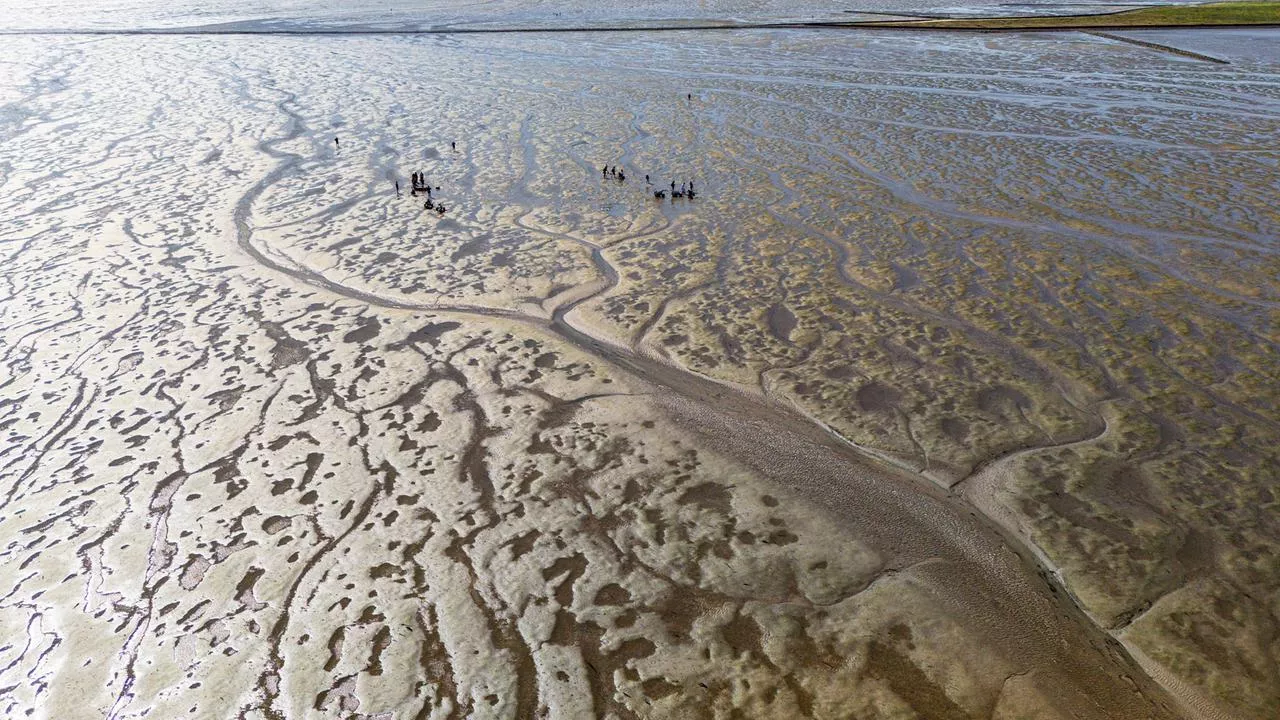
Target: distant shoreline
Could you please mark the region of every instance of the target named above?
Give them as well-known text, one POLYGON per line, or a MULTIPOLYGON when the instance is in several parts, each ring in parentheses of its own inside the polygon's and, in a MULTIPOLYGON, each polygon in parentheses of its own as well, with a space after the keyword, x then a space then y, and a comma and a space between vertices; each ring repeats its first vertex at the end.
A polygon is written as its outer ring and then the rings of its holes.
POLYGON ((1034 27, 979 27, 904 25, 891 21, 887 23, 768 24, 742 25, 611 27, 456 29, 372 30, 205 30, 186 28, 162 29, 64 29, 0 30, 0 36, 311 36, 444 35, 495 34, 592 33, 710 31, 738 31, 767 29, 784 30, 805 30, 828 29, 955 32, 969 33, 1058 32, 1082 30, 1225 29, 1257 29, 1280 28, 1280 22, 1271 23, 1156 25, 1128 24, 1070 25, 1034 27))
MULTIPOLYGON (((195 36, 225 35, 238 36, 444 35, 495 34, 664 32, 695 31, 790 30, 850 29, 980 32, 1046 32, 1080 30, 1197 29, 1263 28, 1280 27, 1280 1, 1230 2, 1201 5, 1167 5, 1102 13, 1053 16, 944 17, 915 15, 916 19, 742 22, 712 21, 668 21, 652 24, 545 26, 491 26, 380 27, 366 24, 327 27, 259 21, 242 21, 200 26, 141 28, 74 28, 0 29, 0 35, 136 36, 149 35, 195 36)), ((859 11, 869 15, 878 14, 873 11, 859 11)))

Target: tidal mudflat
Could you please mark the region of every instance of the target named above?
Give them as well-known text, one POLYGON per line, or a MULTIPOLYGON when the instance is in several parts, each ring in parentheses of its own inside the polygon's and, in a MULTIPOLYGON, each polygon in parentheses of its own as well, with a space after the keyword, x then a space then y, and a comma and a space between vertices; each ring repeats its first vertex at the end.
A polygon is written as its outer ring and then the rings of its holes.
POLYGON ((732 33, 363 36, 7 37, 0 49, 0 356, 0 713, 7 717, 714 718, 1270 718, 1280 713, 1280 414, 1279 79, 1266 57, 1211 64, 1095 36, 755 31, 732 33), (415 171, 425 172, 444 216, 408 192, 415 171), (653 198, 670 181, 697 183, 695 199, 653 198))

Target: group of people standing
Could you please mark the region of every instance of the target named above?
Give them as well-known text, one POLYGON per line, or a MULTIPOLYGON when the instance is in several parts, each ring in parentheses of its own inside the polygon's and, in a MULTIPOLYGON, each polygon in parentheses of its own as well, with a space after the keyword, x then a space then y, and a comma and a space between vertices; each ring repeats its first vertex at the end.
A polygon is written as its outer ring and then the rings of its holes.
MULTIPOLYGON (((433 198, 433 191, 440 191, 440 186, 433 187, 423 171, 414 171, 411 175, 411 196, 416 196, 421 193, 427 195, 423 206, 425 210, 433 210, 441 216, 447 212, 446 206, 433 198)), ((693 199, 697 195, 693 180, 681 184, 678 190, 673 179, 669 184, 671 199, 693 199)), ((626 181, 625 169, 620 169, 615 165, 605 165, 601 169, 602 179, 614 179, 621 183, 626 181)), ((660 189, 653 192, 654 198, 659 200, 666 199, 669 190, 660 189)), ((647 173, 644 177, 646 185, 652 186, 651 177, 647 173)), ((396 195, 401 194, 400 184, 398 179, 395 183, 396 195)), ((450 145, 456 150, 456 142, 450 145)))
MULTIPOLYGON (((440 215, 444 215, 448 211, 444 203, 436 201, 433 197, 433 187, 427 178, 425 172, 415 170, 411 175, 411 197, 423 193, 427 196, 423 206, 424 210, 433 210, 440 215)), ((401 192, 400 182, 396 179, 394 183, 396 195, 399 196, 401 192)), ((451 150, 457 151, 456 141, 450 141, 451 150)), ((441 187, 435 186, 434 191, 439 191, 441 187)), ((335 146, 339 142, 335 136, 335 146)))
MULTIPOLYGON (((416 171, 411 174, 411 196, 415 196, 421 193, 425 193, 427 198, 424 204, 424 209, 429 210, 435 210, 438 214, 443 215, 447 210, 446 206, 442 203, 435 202, 432 196, 433 188, 423 172, 416 171)), ((396 186, 397 192, 399 192, 399 184, 397 181, 396 186)), ((433 189, 440 190, 438 186, 433 189)))
MULTIPOLYGON (((681 184, 677 191, 674 179, 670 184, 671 199, 684 198, 693 199, 696 195, 693 181, 681 184)), ((625 170, 620 170, 615 166, 605 165, 601 168, 603 180, 615 179, 623 183, 626 179, 625 170)), ((656 190, 654 194, 655 199, 665 199, 667 195, 667 190, 656 190)), ((652 185, 650 176, 646 174, 645 181, 647 185, 652 185)))
MULTIPOLYGON (((677 191, 674 180, 670 184, 670 188, 672 200, 684 198, 691 199, 695 198, 697 193, 694 188, 694 182, 690 181, 681 184, 677 191)), ((659 190, 654 192, 654 198, 660 200, 665 198, 667 194, 667 190, 659 190)))

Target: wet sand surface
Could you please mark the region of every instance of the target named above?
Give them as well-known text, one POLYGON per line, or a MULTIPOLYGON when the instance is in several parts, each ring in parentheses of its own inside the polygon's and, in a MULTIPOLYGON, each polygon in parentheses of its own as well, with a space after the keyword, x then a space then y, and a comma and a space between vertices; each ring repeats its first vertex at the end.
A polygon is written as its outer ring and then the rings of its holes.
POLYGON ((763 31, 725 34, 288 37, 9 37, 0 52, 0 492, 0 713, 6 717, 715 718, 1268 718, 1280 713, 1280 515, 1279 210, 1280 75, 1266 54, 1238 53, 1221 66, 1084 34, 983 36, 763 31), (449 211, 440 216, 408 193, 410 173, 422 170, 449 211), (696 183, 695 199, 653 198, 671 181, 696 183), (625 168, 626 182, 600 177, 603 164, 625 168))
MULTIPOLYGON (((352 0, 340 3, 323 0, 273 0, 268 4, 251 0, 173 0, 161 3, 154 0, 0 0, 0 31, 44 29, 234 28, 257 30, 336 29, 454 29, 640 25, 710 22, 721 23, 847 20, 854 16, 889 18, 899 16, 941 15, 984 16, 1097 13, 1117 11, 1151 4, 1151 0, 1137 2, 1030 0, 1022 3, 987 0, 953 3, 922 0, 871 0, 854 3, 819 0, 798 4, 793 0, 700 0, 694 4, 680 0, 600 0, 588 3, 553 0, 489 0, 485 2, 460 2, 456 0, 352 0)), ((1170 0, 1161 4, 1189 4, 1196 0, 1170 0)))

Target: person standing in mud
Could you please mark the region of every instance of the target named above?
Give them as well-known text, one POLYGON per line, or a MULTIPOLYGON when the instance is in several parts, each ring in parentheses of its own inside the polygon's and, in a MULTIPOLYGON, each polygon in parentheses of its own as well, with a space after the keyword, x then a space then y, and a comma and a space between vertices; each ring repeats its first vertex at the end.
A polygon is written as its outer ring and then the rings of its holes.
POLYGON ((339 139, 336 135, 334 138, 335 147, 338 147, 339 145, 339 139))
POLYGON ((602 167, 602 178, 607 178, 608 176, 608 166, 606 163, 606 165, 602 167))
POLYGON ((451 149, 456 152, 456 141, 451 141, 451 149))
POLYGON ((395 182, 395 192, 398 198, 401 194, 400 185, 397 179, 395 182))

